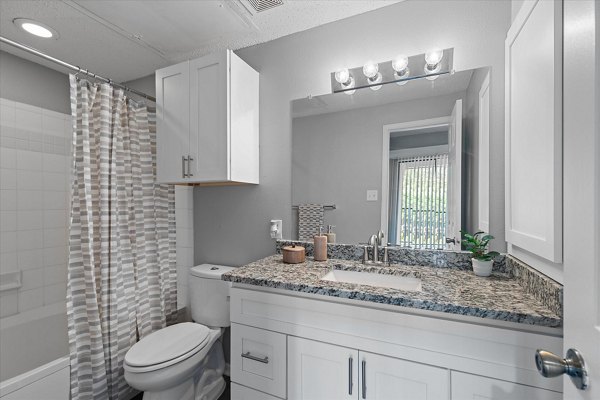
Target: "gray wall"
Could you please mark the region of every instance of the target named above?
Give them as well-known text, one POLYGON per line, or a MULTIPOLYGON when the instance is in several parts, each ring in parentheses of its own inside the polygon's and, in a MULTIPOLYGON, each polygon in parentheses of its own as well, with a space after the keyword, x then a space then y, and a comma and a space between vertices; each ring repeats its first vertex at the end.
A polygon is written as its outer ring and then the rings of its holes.
POLYGON ((492 65, 491 94, 491 115, 492 146, 496 149, 491 164, 493 184, 491 196, 493 200, 491 220, 492 232, 497 238, 504 238, 504 44, 511 17, 511 4, 507 1, 408 1, 238 51, 239 56, 260 72, 260 185, 250 187, 195 187, 194 201, 195 261, 240 265, 274 253, 274 243, 269 236, 269 219, 280 218, 284 220, 284 237, 291 237, 292 204, 291 169, 291 133, 290 100, 311 95, 330 93, 330 72, 345 66, 360 66, 369 58, 379 61, 392 59, 397 53, 418 54, 432 47, 455 47, 455 70, 464 70, 492 65))
POLYGON ((70 88, 68 75, 48 68, 0 50, 0 97, 27 104, 63 113, 70 114, 70 88))
POLYGON ((390 140, 390 150, 406 149, 415 148, 444 145, 448 144, 448 131, 446 128, 444 131, 427 133, 418 133, 393 137, 390 140))
MULTIPOLYGON (((426 119, 449 116, 457 99, 464 99, 465 92, 446 95, 379 106, 292 119, 292 200, 294 204, 308 203, 327 204, 336 204, 338 208, 333 211, 325 211, 325 224, 335 225, 338 243, 355 243, 364 242, 381 228, 382 170, 382 125, 426 119), (369 188, 378 190, 378 201, 366 201, 366 192, 369 188)), ((292 237, 297 237, 297 232, 292 232, 292 237)))

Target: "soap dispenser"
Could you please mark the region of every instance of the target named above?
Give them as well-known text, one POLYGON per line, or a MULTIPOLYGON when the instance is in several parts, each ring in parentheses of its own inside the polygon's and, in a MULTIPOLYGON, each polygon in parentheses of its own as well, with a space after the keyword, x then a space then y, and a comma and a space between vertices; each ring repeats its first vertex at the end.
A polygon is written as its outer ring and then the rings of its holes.
POLYGON ((336 235, 333 231, 333 228, 335 228, 335 225, 328 225, 327 234, 326 232, 327 239, 327 244, 336 243, 336 235))
POLYGON ((320 226, 318 235, 315 235, 313 239, 314 243, 314 261, 327 261, 327 236, 323 234, 323 228, 324 227, 320 226))

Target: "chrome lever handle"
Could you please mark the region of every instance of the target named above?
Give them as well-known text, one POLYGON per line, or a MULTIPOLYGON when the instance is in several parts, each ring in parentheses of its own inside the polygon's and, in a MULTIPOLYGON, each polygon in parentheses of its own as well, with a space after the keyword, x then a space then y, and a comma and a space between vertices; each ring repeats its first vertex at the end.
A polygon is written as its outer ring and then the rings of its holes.
POLYGON ((250 352, 248 352, 241 354, 241 357, 266 364, 270 363, 269 362, 269 358, 270 357, 266 356, 263 358, 252 355, 251 354, 250 352))
POLYGON ((542 376, 550 378, 560 376, 564 374, 570 376, 571 380, 576 387, 581 390, 586 390, 589 384, 589 380, 586 365, 584 360, 580 353, 575 349, 568 349, 566 358, 562 358, 553 353, 543 350, 537 349, 535 356, 536 367, 542 376))

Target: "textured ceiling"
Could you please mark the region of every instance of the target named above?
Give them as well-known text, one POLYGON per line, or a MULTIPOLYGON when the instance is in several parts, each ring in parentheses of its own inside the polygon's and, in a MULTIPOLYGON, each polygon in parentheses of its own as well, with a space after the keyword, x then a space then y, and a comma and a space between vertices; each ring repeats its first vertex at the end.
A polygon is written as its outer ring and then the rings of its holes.
MULTIPOLYGON (((284 0, 284 5, 256 14, 249 13, 243 5, 243 0, 169 0, 160 1, 100 0, 57 1, 0 0, 0 35, 35 48, 55 57, 118 81, 126 81, 148 75, 159 68, 226 48, 237 49, 261 43, 395 3, 402 0, 284 0), (47 24, 59 32, 58 40, 36 38, 18 29, 11 21, 15 18, 31 18, 47 24)), ((6 45, 0 45, 3 50, 59 70, 61 68, 6 45)))

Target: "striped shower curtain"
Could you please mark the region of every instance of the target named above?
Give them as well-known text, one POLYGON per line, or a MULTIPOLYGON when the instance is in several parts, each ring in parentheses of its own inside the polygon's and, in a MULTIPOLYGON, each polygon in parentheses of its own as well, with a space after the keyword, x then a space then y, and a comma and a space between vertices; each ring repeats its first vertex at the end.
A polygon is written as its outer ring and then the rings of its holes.
POLYGON ((130 395, 131 389, 124 380, 123 363, 126 352, 140 338, 163 327, 176 317, 176 273, 174 187, 155 184, 155 113, 143 105, 138 105, 127 99, 122 91, 105 84, 94 84, 71 75, 70 80, 73 123, 73 152, 67 295, 68 329, 70 349, 72 399, 121 399, 130 395))

